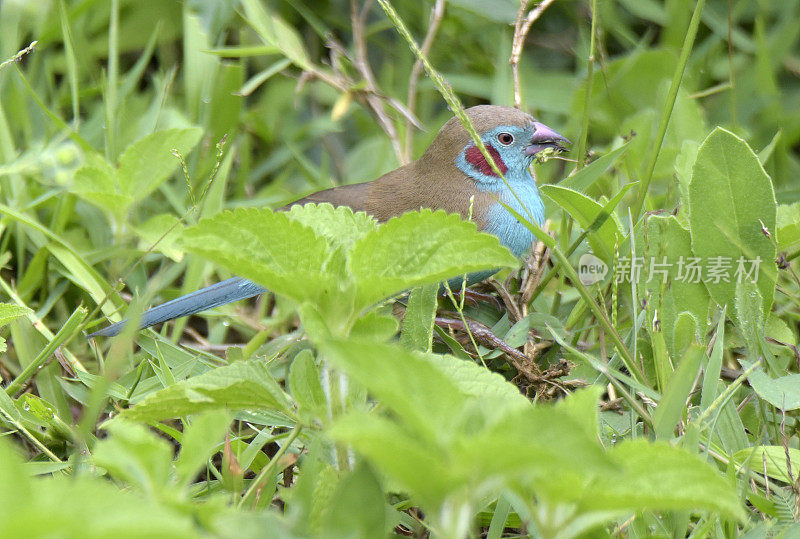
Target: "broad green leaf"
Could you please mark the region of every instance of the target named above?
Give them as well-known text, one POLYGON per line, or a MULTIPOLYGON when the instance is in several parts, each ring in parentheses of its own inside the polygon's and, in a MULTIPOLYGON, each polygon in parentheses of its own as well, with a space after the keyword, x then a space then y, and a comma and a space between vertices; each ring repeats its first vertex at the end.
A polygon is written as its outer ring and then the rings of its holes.
POLYGON ((621 469, 621 472, 598 479, 588 490, 584 499, 588 506, 596 510, 623 509, 629 511, 638 511, 646 509, 666 510, 713 511, 732 518, 744 518, 744 513, 734 482, 726 478, 712 466, 685 450, 662 442, 650 443, 642 439, 624 442, 610 450, 609 455, 621 469))
POLYGON ((120 192, 114 177, 105 170, 89 166, 83 166, 74 174, 72 191, 85 200, 99 207, 116 215, 123 215, 135 199, 130 195, 120 192))
POLYGON ((350 338, 357 340, 373 342, 385 342, 392 338, 397 334, 399 327, 398 319, 388 312, 382 312, 379 308, 368 312, 356 319, 349 333, 350 338))
POLYGON ((0 326, 6 325, 14 320, 32 313, 32 312, 29 308, 17 305, 16 304, 0 303, 0 326))
MULTIPOLYGON (((757 368, 747 377, 753 389, 760 397, 779 409, 784 410, 792 410, 800 408, 800 374, 792 374, 776 378, 772 378, 765 373, 761 368, 757 368)), ((743 360, 739 360, 744 369, 749 369, 753 362, 743 360)))
POLYGON ((627 143, 617 148, 600 157, 590 164, 578 170, 557 184, 562 187, 584 192, 590 187, 612 166, 616 163, 619 158, 623 156, 629 147, 627 143))
POLYGON ((321 530, 321 537, 368 537, 378 535, 384 535, 391 530, 386 530, 386 505, 384 501, 385 496, 378 479, 372 470, 366 464, 362 462, 339 482, 335 493, 332 498, 332 505, 326 513, 321 530))
POLYGON ((290 218, 284 213, 275 213, 267 209, 250 209, 240 208, 230 212, 224 212, 186 229, 181 236, 182 245, 188 250, 200 255, 230 270, 236 274, 258 283, 276 293, 285 295, 299 301, 315 298, 336 291, 344 277, 340 272, 343 265, 342 255, 334 253, 325 237, 316 235, 312 229, 290 218), (328 264, 335 260, 336 273, 328 272, 328 264))
POLYGON ((121 156, 117 173, 119 188, 122 194, 136 201, 144 199, 174 172, 180 165, 180 161, 172 154, 172 150, 177 150, 186 158, 188 153, 196 146, 202 135, 202 130, 197 127, 187 129, 170 129, 153 133, 139 140, 128 147, 121 156))
POLYGON ((457 471, 447 465, 447 455, 443 453, 441 448, 419 438, 400 425, 380 416, 363 412, 351 412, 337 421, 327 432, 336 441, 350 445, 358 453, 364 457, 382 474, 386 475, 414 497, 427 505, 434 507, 441 503, 448 493, 463 484, 457 477, 457 471))
POLYGON ((411 290, 407 307, 403 319, 401 338, 402 345, 410 350, 427 352, 431 351, 434 323, 437 307, 437 293, 439 289, 439 283, 433 283, 411 290))
POLYGON ((795 478, 800 462, 800 450, 790 447, 761 445, 754 447, 748 447, 737 452, 732 456, 738 465, 763 474, 766 465, 766 473, 775 480, 791 484, 795 478), (787 459, 787 451, 791 462, 791 474, 790 476, 787 459))
POLYGON ((592 385, 568 394, 565 398, 556 402, 555 408, 568 414, 578 423, 582 425, 586 433, 590 437, 597 437, 599 433, 599 406, 600 398, 604 390, 598 385, 592 385))
MULTIPOLYGON (((588 229, 594 221, 602 212, 603 206, 589 197, 577 191, 558 185, 544 185, 540 187, 544 194, 550 198, 571 215, 584 229, 588 229)), ((596 232, 589 233, 588 240, 594 254, 610 265, 614 257, 614 248, 620 233, 613 219, 608 218, 596 232)))
POLYGON ((787 250, 797 245, 800 241, 800 201, 789 205, 784 204, 778 205, 777 216, 777 241, 779 250, 787 250))
POLYGON ((737 324, 745 340, 750 359, 755 361, 761 354, 765 336, 765 321, 762 298, 754 283, 737 283, 736 287, 735 310, 737 324))
POLYGON ((151 249, 162 253, 176 262, 180 262, 183 258, 183 249, 178 245, 178 240, 184 228, 183 224, 175 216, 168 214, 161 214, 153 217, 141 225, 135 227, 135 230, 140 237, 139 248, 145 251, 151 249))
POLYGON ((483 367, 472 361, 467 361, 448 355, 430 354, 419 355, 455 383, 456 387, 465 394, 478 399, 495 408, 493 414, 500 415, 507 409, 526 408, 530 406, 530 402, 519 390, 515 385, 509 382, 502 376, 483 367))
POLYGON ((149 395, 136 405, 122 412, 123 418, 139 421, 151 421, 198 413, 207 410, 270 410, 287 413, 289 406, 288 398, 276 381, 272 378, 266 365, 259 360, 237 362, 227 366, 210 370, 201 375, 182 381, 149 395))
POLYGON ((678 357, 683 353, 674 345, 676 326, 680 313, 689 312, 699 324, 699 333, 704 334, 707 325, 710 297, 706 288, 701 281, 701 276, 691 269, 693 265, 690 233, 679 224, 677 217, 654 215, 648 217, 644 225, 642 240, 637 240, 637 256, 643 256, 639 286, 640 294, 649 294, 648 307, 652 317, 658 317, 668 350, 673 357, 678 357))
POLYGON ((334 246, 348 249, 358 240, 379 227, 375 218, 364 212, 354 212, 351 208, 344 206, 335 207, 330 204, 323 204, 316 204, 296 205, 291 207, 286 214, 292 220, 311 228, 317 235, 325 238, 334 246))
POLYGON ((704 347, 694 344, 688 349, 668 381, 661 400, 653 413, 654 430, 657 438, 667 440, 674 437, 674 431, 683 413, 687 408, 687 400, 699 372, 701 361, 704 356, 704 347))
POLYGON ((367 389, 374 396, 392 410, 418 433, 432 441, 453 427, 452 421, 462 408, 465 395, 453 379, 439 369, 423 354, 408 352, 396 345, 331 340, 320 345, 325 358, 367 389))
MULTIPOLYGON (((191 515, 185 511, 155 498, 146 499, 131 489, 122 490, 107 479, 85 474, 56 475, 44 478, 32 478, 16 452, 4 441, 0 441, 0 500, 0 535, 8 537, 121 537, 134 535, 142 537, 190 537, 196 534, 191 515)), ((167 466, 170 458, 169 446, 163 442, 167 449, 167 466)))
POLYGON ((768 312, 772 304, 777 272, 774 262, 776 253, 773 241, 762 233, 762 226, 774 235, 776 228, 776 201, 771 181, 756 156, 743 139, 721 128, 716 128, 706 139, 700 147, 689 187, 690 225, 693 252, 705 262, 703 280, 713 299, 720 305, 733 306, 737 280, 748 280, 747 275, 739 271, 741 265, 744 271, 749 270, 754 260, 758 264, 758 287, 762 297, 764 312, 768 312), (727 279, 709 275, 714 265, 727 275, 727 279))
POLYGON ((96 465, 106 469, 116 479, 132 483, 152 496, 165 488, 169 480, 169 472, 172 462, 173 449, 165 439, 159 437, 145 426, 121 420, 115 420, 106 424, 103 428, 109 432, 109 436, 99 441, 92 452, 92 460, 96 465))
POLYGON ((424 209, 420 212, 410 212, 390 220, 371 233, 356 241, 350 254, 350 267, 359 289, 359 306, 364 307, 415 286, 434 283, 466 273, 503 267, 515 267, 519 261, 492 235, 478 232, 475 224, 461 219, 458 215, 424 209))
POLYGON ((297 355, 292 362, 288 379, 291 395, 301 408, 305 408, 312 413, 319 414, 326 409, 327 401, 320 379, 320 373, 317 367, 312 354, 309 350, 304 350, 297 355))

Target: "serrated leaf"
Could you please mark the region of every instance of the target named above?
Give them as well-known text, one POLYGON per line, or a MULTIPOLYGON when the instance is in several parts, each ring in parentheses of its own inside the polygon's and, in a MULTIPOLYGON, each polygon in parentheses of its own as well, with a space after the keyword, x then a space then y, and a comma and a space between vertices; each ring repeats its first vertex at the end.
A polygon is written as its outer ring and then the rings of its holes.
POLYGON ((642 439, 624 442, 610 450, 609 455, 622 469, 620 473, 610 475, 595 482, 583 498, 592 509, 601 510, 624 509, 630 511, 638 511, 646 509, 699 511, 704 510, 715 511, 732 518, 743 518, 744 514, 735 484, 697 456, 663 442, 650 443, 642 439))
POLYGON ((180 162, 172 153, 173 149, 177 150, 186 158, 188 153, 197 145, 203 133, 201 128, 179 129, 175 128, 156 132, 136 141, 126 149, 120 158, 117 174, 119 189, 122 194, 136 201, 144 199, 164 181, 180 166, 180 162))
POLYGON ((127 419, 141 421, 151 421, 193 414, 208 410, 261 410, 288 411, 289 407, 288 398, 276 381, 272 378, 265 364, 259 360, 237 362, 227 366, 210 370, 198 376, 182 381, 149 395, 136 405, 122 412, 121 416, 127 419))
POLYGON ((351 208, 344 206, 335 207, 329 203, 319 204, 294 205, 288 210, 287 214, 291 220, 298 222, 312 229, 319 236, 325 237, 332 245, 349 249, 355 241, 378 228, 378 224, 375 218, 364 212, 354 212, 351 208))
POLYGON ((411 291, 407 307, 403 319, 401 338, 402 345, 410 350, 427 352, 431 351, 434 324, 437 307, 437 294, 439 287, 438 283, 418 287, 411 291))
POLYGON ((760 260, 757 284, 762 297, 764 312, 768 312, 772 304, 777 272, 775 264, 776 251, 773 241, 762 233, 762 225, 771 233, 775 233, 776 217, 776 202, 772 183, 757 157, 744 140, 730 132, 718 127, 708 136, 699 149, 689 186, 690 226, 693 253, 707 261, 719 257, 731 264, 728 280, 703 278, 712 297, 718 304, 733 307, 737 280, 734 274, 740 258, 744 261, 760 260))
POLYGON ((516 266, 519 261, 492 235, 478 232, 475 224, 461 219, 458 215, 425 209, 420 212, 410 212, 390 220, 373 232, 356 241, 350 254, 350 266, 359 290, 359 306, 364 307, 415 286, 433 283, 465 273, 516 266))
POLYGON ((261 285, 276 293, 285 295, 299 301, 316 298, 324 294, 332 295, 344 278, 340 269, 344 265, 342 252, 332 250, 327 239, 316 234, 312 229, 282 213, 275 213, 267 209, 240 208, 230 212, 224 212, 186 229, 180 238, 185 249, 213 261, 237 274, 261 285), (339 271, 329 272, 328 265, 332 259, 339 259, 335 265, 339 271))
POLYGON ((396 345, 365 343, 331 339, 319 345, 328 361, 345 372, 391 409, 419 434, 434 440, 441 431, 451 425, 452 418, 461 408, 464 394, 452 379, 436 367, 423 354, 411 353, 396 345))

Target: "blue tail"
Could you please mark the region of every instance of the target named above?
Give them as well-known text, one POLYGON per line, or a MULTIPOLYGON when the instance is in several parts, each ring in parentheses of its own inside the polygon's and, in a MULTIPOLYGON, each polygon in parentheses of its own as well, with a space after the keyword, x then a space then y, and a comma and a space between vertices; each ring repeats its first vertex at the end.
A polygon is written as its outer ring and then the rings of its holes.
MULTIPOLYGON (((143 329, 159 323, 192 314, 264 293, 266 289, 250 281, 238 277, 234 277, 223 281, 175 299, 155 307, 144 312, 139 321, 139 328, 143 329)), ((124 329, 129 320, 124 320, 88 335, 88 339, 100 336, 116 336, 124 329)))

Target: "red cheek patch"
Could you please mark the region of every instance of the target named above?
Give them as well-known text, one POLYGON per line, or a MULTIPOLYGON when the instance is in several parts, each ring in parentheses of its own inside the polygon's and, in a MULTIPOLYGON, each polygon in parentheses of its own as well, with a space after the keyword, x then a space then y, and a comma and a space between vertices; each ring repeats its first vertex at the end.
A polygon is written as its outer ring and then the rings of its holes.
MULTIPOLYGON (((477 146, 472 145, 465 151, 465 158, 467 162, 484 175, 497 177, 497 175, 485 158, 477 146)), ((507 167, 496 149, 490 145, 485 146, 493 159, 497 167, 504 176, 507 171, 507 167)))

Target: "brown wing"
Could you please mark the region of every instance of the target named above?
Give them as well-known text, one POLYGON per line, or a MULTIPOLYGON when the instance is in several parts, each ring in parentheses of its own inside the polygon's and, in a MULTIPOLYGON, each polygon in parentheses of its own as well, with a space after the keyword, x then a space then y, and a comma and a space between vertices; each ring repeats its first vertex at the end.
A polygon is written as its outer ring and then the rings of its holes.
POLYGON ((346 206, 350 207, 355 211, 368 211, 367 206, 367 198, 369 187, 369 183, 351 184, 350 185, 340 186, 314 193, 291 203, 280 209, 287 209, 295 205, 304 205, 308 203, 329 203, 335 206, 346 206))

